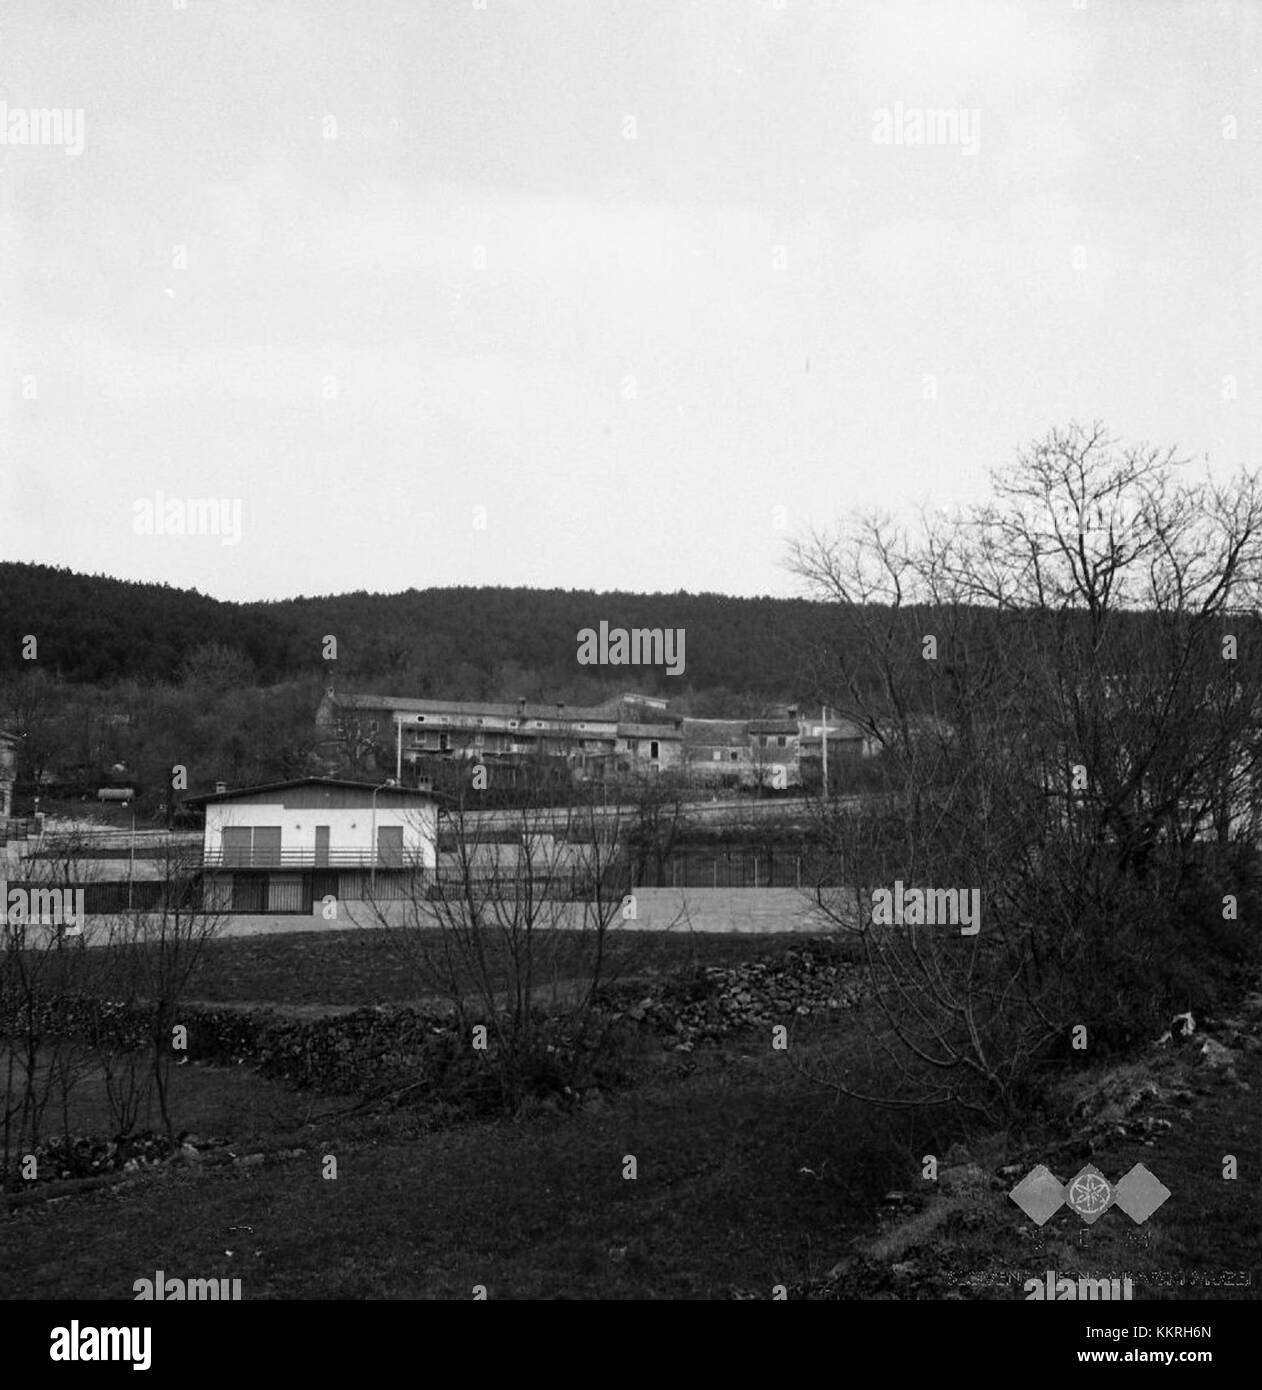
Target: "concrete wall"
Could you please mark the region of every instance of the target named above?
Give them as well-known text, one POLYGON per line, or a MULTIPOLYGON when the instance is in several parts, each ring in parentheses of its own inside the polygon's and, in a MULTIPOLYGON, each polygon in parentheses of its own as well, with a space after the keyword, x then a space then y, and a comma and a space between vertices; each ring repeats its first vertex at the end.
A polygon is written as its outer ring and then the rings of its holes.
MULTIPOLYGON (((636 919, 624 921, 617 911, 613 925, 623 930, 767 933, 821 933, 831 930, 831 924, 817 913, 811 893, 794 889, 639 889, 635 895, 636 919)), ((416 921, 416 909, 407 902, 380 903, 375 911, 364 902, 340 903, 337 921, 325 921, 318 906, 311 917, 244 915, 226 918, 220 935, 229 936, 328 930, 378 926, 378 912, 389 924, 400 925, 416 921)), ((567 903, 560 905, 558 925, 572 929, 583 926, 583 904, 567 903)))
MULTIPOLYGON (((623 922, 620 911, 614 914, 613 928, 627 931, 732 932, 759 934, 801 933, 824 934, 836 929, 815 911, 811 893, 794 889, 719 889, 640 889, 636 894, 636 920, 623 922)), ((363 902, 341 902, 336 920, 325 920, 320 906, 310 915, 240 914, 221 917, 218 937, 319 932, 356 928, 372 929, 381 925, 378 914, 391 926, 415 923, 417 908, 407 902, 381 902, 375 911, 363 902)), ((556 924, 573 929, 583 926, 582 903, 561 903, 556 924)), ((106 920, 89 917, 86 932, 89 944, 105 939, 106 920)))

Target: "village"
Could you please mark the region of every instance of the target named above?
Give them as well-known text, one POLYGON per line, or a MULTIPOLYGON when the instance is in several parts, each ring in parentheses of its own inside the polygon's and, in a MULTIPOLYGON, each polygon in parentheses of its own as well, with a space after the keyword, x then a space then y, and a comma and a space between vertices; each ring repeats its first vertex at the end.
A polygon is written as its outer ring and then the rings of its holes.
POLYGON ((366 1353, 411 1363, 421 1302, 861 1302, 864 1373, 921 1381, 990 1361, 1011 1373, 1125 1359, 1256 1363, 1249 1305, 1262 1283, 1262 406, 1257 235, 1262 14, 1250 4, 1067 0, 636 0, 632 3, 166 2, 6 6, 0 117, 0 285, 7 363, 0 509, 0 1298, 21 1306, 3 1346, 10 1380, 38 1382, 52 1361, 111 1361, 172 1379, 362 1377, 366 1353))

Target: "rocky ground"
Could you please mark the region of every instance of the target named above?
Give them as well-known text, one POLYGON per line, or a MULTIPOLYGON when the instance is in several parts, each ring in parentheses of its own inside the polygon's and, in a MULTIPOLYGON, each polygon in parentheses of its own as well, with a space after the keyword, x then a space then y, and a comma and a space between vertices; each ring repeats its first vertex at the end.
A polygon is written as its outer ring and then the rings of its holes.
POLYGON ((743 1029, 767 1029, 851 1007, 861 999, 860 975, 853 964, 842 958, 832 944, 823 940, 782 952, 770 960, 756 960, 733 966, 709 966, 682 980, 667 979, 662 985, 646 988, 627 985, 606 993, 607 1010, 613 1019, 624 1017, 651 1028, 669 1049, 684 1053, 743 1029))
MULTIPOLYGON (((876 1234, 854 1242, 824 1277, 789 1288, 788 1297, 812 1300, 1024 1297, 1021 1282, 1050 1268, 1067 1274, 1133 1271, 1139 1297, 1255 1297, 1260 1282, 1255 1264, 1262 1245, 1262 1195, 1251 1159, 1262 1140, 1262 1116, 1255 1090, 1262 1082, 1262 992, 1249 994, 1235 1014, 1205 1025, 1181 1022, 1135 1061, 1076 1073, 1056 1086, 1053 1097, 1064 1122, 1033 1144, 1015 1148, 1002 1134, 977 1141, 971 1150, 957 1144, 940 1162, 936 1179, 911 1190, 888 1192, 880 1209, 876 1234), (1116 1179, 1139 1161, 1157 1174, 1172 1196, 1142 1225, 1113 1209, 1089 1227, 1066 1208, 1040 1228, 1020 1211, 1009 1195, 1031 1168, 1044 1163, 1064 1182, 1089 1163, 1116 1179), (1228 1177, 1227 1155, 1236 1157, 1240 1176, 1228 1177)), ((733 1289, 733 1298, 765 1297, 765 1291, 733 1289)))

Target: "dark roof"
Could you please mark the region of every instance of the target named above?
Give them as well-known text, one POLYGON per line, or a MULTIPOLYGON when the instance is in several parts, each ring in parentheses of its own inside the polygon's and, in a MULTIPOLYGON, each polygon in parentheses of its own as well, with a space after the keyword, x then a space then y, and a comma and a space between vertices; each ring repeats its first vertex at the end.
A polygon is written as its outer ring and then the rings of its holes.
POLYGON ((692 744, 731 746, 747 746, 749 739, 749 720, 717 720, 685 718, 683 732, 685 741, 692 744))
POLYGON ((442 798, 430 790, 397 786, 386 787, 376 783, 354 781, 347 779, 311 776, 283 781, 229 789, 223 792, 202 793, 183 797, 180 803, 186 805, 215 803, 291 789, 304 786, 316 786, 339 790, 351 790, 371 793, 374 789, 438 802, 442 798))
POLYGON ((334 696, 334 702, 349 708, 405 711, 415 713, 466 717, 487 716, 497 718, 520 718, 569 722, 617 722, 617 713, 608 706, 588 707, 566 705, 558 712, 557 705, 526 701, 523 709, 518 702, 483 702, 449 701, 375 695, 334 696))

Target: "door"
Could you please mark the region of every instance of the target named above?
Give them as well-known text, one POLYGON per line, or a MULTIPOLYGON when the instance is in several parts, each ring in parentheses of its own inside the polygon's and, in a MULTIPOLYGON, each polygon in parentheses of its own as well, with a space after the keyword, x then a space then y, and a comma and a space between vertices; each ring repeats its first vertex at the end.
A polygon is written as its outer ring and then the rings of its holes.
POLYGON ((299 874, 273 874, 268 876, 267 909, 268 913, 297 913, 304 911, 304 893, 303 876, 299 874))
POLYGON ((378 863, 384 866, 399 867, 403 865, 403 828, 399 826, 380 826, 378 830, 378 863))
POLYGON ((329 863, 329 849, 330 827, 318 825, 315 828, 315 857, 314 862, 316 867, 327 867, 329 863))
POLYGON ((262 913, 265 909, 267 882, 266 875, 252 875, 234 874, 233 878, 232 897, 232 909, 234 913, 262 913))

